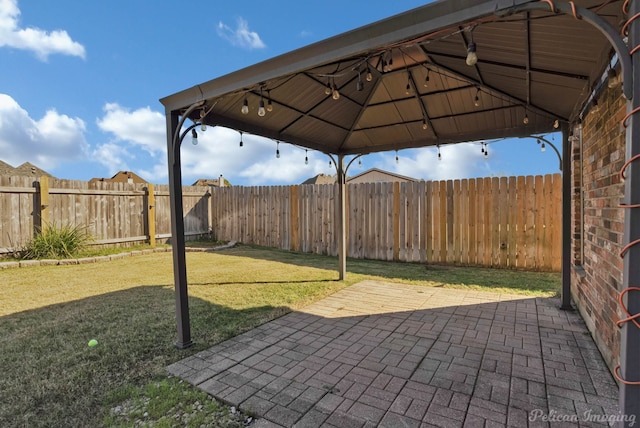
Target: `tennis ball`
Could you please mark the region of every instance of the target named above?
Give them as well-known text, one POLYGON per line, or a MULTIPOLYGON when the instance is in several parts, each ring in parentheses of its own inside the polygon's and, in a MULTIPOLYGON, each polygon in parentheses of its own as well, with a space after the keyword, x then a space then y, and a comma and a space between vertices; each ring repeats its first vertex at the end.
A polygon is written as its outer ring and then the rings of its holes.
POLYGON ((89 348, 90 347, 93 347, 97 345, 98 343, 99 342, 95 339, 91 339, 88 343, 89 348))

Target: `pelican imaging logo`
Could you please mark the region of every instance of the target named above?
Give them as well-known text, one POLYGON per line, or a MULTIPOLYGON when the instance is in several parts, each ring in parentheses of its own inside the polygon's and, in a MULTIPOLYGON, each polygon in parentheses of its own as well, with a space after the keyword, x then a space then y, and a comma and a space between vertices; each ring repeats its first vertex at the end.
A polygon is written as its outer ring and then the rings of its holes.
POLYGON ((590 409, 585 411, 581 414, 574 414, 562 413, 556 410, 551 410, 547 412, 541 409, 534 409, 529 414, 529 421, 532 422, 536 421, 549 422, 560 422, 575 423, 584 422, 605 423, 611 426, 619 422, 625 422, 631 427, 635 426, 636 419, 636 415, 626 415, 618 413, 614 414, 601 414, 595 413, 590 409))

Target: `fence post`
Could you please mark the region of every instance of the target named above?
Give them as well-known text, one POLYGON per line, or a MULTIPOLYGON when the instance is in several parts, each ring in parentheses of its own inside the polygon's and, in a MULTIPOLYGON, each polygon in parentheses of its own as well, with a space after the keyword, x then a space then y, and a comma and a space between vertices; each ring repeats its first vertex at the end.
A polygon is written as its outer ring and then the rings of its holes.
POLYGON ((300 251, 300 234, 299 201, 299 186, 293 184, 290 188, 290 220, 289 224, 290 226, 289 230, 290 236, 290 249, 293 251, 300 251))
POLYGON ((40 203, 39 212, 41 232, 48 228, 50 223, 49 195, 49 178, 46 176, 41 176, 39 184, 40 199, 39 197, 40 203))
POLYGON ((147 228, 149 236, 149 243, 151 247, 156 247, 156 240, 155 207, 155 203, 154 184, 147 184, 147 228))
POLYGON ((393 237, 393 261, 399 261, 400 241, 400 183, 396 181, 393 184, 393 237))

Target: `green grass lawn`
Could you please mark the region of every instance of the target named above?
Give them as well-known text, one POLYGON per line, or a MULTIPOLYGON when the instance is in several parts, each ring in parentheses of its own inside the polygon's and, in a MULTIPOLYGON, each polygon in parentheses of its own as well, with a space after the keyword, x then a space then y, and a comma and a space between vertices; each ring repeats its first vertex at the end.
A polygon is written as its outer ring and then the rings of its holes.
MULTIPOLYGON (((553 296, 559 291, 560 274, 456 267, 427 267, 417 264, 349 260, 347 280, 337 281, 337 258, 245 246, 215 253, 187 253, 192 335, 196 345, 186 350, 175 350, 175 308, 171 253, 157 253, 92 264, 0 270, 0 392, 0 426, 75 426, 134 425, 110 414, 110 410, 125 403, 146 402, 147 420, 155 421, 157 426, 175 426, 167 415, 180 407, 204 402, 206 395, 183 383, 167 378, 165 369, 167 365, 290 311, 299 308, 364 279, 380 279, 428 286, 473 288, 535 296, 553 296), (96 347, 86 346, 90 338, 99 341, 96 347)), ((206 420, 214 426, 242 426, 226 418, 227 409, 209 400, 186 425, 199 426, 206 420)))

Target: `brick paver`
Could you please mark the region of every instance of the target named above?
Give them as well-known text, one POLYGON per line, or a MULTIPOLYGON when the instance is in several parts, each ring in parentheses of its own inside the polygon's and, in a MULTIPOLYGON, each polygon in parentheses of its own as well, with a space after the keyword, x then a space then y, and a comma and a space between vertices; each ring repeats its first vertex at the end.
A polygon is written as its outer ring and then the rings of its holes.
POLYGON ((597 421, 617 412, 617 387, 578 314, 557 309, 558 300, 474 291, 442 289, 372 281, 363 281, 296 312, 289 314, 169 366, 170 373, 198 387, 221 400, 260 417, 254 425, 268 427, 371 427, 488 426, 545 427, 569 422, 569 426, 599 426, 597 421))

